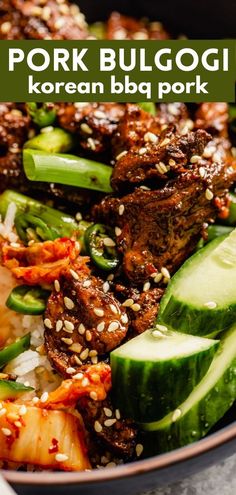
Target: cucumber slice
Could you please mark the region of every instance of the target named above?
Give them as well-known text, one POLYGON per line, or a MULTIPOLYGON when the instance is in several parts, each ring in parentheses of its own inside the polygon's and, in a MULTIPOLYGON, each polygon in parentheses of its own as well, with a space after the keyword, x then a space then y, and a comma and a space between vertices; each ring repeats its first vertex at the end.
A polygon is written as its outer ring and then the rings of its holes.
POLYGON ((158 322, 170 325, 172 328, 181 332, 204 336, 215 334, 228 328, 233 324, 236 319, 236 291, 235 287, 236 267, 236 228, 228 236, 216 239, 204 248, 199 251, 188 260, 175 275, 168 288, 160 306, 160 310, 158 318, 158 322))
POLYGON ((205 376, 188 397, 176 410, 170 413, 158 422, 141 425, 145 432, 143 440, 145 446, 145 455, 151 455, 167 451, 180 447, 204 437, 209 430, 226 412, 232 405, 236 398, 236 323, 235 325, 224 334, 218 350, 205 376))
POLYGON ((171 331, 160 325, 155 329, 147 331, 114 350, 111 354, 111 362, 114 403, 126 417, 130 417, 139 422, 145 422, 154 421, 161 418, 187 397, 194 387, 201 379, 208 369, 219 344, 219 341, 202 338, 171 331))
POLYGON ((14 399, 18 397, 24 393, 29 392, 34 390, 32 387, 26 386, 24 384, 12 381, 4 380, 0 380, 0 400, 14 399))

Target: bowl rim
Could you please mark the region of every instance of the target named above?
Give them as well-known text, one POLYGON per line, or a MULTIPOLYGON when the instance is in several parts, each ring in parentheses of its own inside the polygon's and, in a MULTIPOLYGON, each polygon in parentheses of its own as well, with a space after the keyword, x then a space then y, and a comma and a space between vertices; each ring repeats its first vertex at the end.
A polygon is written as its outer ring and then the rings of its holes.
POLYGON ((60 485, 67 484, 88 485, 94 483, 114 481, 118 479, 127 478, 144 474, 153 471, 157 471, 171 466, 200 456, 228 443, 236 438, 236 420, 229 425, 210 435, 198 441, 186 446, 177 449, 170 452, 154 456, 147 459, 141 460, 107 469, 98 469, 85 471, 69 472, 24 472, 0 470, 5 479, 11 483, 29 485, 60 485))

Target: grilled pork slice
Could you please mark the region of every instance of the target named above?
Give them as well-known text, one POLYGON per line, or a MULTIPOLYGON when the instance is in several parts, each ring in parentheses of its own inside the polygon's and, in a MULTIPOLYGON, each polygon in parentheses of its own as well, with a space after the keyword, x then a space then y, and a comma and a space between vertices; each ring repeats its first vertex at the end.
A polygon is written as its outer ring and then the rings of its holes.
POLYGON ((200 129, 204 129, 214 136, 228 137, 228 129, 229 109, 228 104, 223 102, 213 102, 211 103, 202 103, 198 108, 195 115, 195 128, 200 129))

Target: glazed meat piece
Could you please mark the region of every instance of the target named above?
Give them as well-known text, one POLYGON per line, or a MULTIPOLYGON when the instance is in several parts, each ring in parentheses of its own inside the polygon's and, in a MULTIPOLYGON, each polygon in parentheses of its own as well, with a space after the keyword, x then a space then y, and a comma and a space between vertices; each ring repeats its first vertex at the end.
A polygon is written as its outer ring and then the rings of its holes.
POLYGON ((117 103, 77 103, 73 104, 61 104, 58 113, 58 118, 61 127, 78 136, 79 144, 85 150, 94 153, 99 153, 110 150, 110 141, 120 119, 124 113, 124 105, 117 103))
POLYGON ((48 356, 56 370, 64 376, 71 374, 67 371, 71 366, 75 371, 82 365, 90 362, 94 364, 99 358, 119 345, 126 335, 128 328, 128 318, 125 310, 112 293, 105 293, 102 280, 83 272, 66 269, 60 277, 60 284, 52 293, 48 301, 44 322, 45 326, 45 343, 48 356))
MULTIPOLYGON (((84 19, 84 15, 80 11, 77 5, 73 4, 71 6, 67 0, 63 0, 59 2, 55 0, 8 0, 8 7, 6 12, 0 19, 0 39, 16 40, 21 39, 45 39, 64 40, 68 39, 75 40, 85 39, 87 36, 87 26, 84 19)), ((0 6, 0 10, 5 11, 6 3, 2 2, 0 6)))
POLYGON ((183 135, 176 134, 174 126, 169 126, 158 136, 148 132, 143 137, 141 148, 137 145, 132 147, 127 153, 121 155, 116 162, 113 172, 111 183, 115 191, 120 191, 150 179, 156 179, 154 183, 152 180, 152 187, 156 188, 163 184, 170 174, 183 172, 189 165, 193 157, 201 156, 205 147, 212 137, 204 131, 200 130, 183 135))
POLYGON ((227 137, 228 133, 228 123, 229 115, 228 111, 229 109, 227 103, 221 103, 217 102, 217 103, 211 102, 213 103, 202 103, 196 112, 195 117, 195 128, 200 129, 204 129, 208 132, 214 136, 218 136, 227 137))
POLYGON ((130 281, 136 284, 142 283, 147 280, 157 271, 163 275, 163 279, 168 279, 168 272, 173 273, 194 250, 206 223, 214 220, 219 212, 225 215, 228 189, 235 180, 236 176, 235 160, 229 155, 228 142, 222 139, 215 142, 211 142, 204 152, 208 157, 198 157, 188 170, 185 170, 174 179, 167 181, 161 189, 155 190, 145 190, 138 188, 133 192, 120 198, 110 197, 105 198, 94 210, 94 216, 103 222, 119 227, 121 232, 116 241, 123 256, 123 271, 130 281))
POLYGON ((194 126, 194 122, 190 119, 189 114, 187 107, 184 103, 180 103, 176 102, 177 103, 162 103, 158 105, 157 110, 157 117, 161 125, 175 124, 177 130, 182 134, 186 134, 190 130, 192 130, 194 126))
POLYGON ((131 420, 121 418, 119 410, 115 410, 109 398, 103 401, 97 401, 84 398, 80 398, 77 404, 78 409, 82 416, 87 429, 88 429, 91 436, 91 450, 89 447, 89 452, 96 455, 97 451, 102 450, 101 451, 107 450, 116 456, 120 457, 125 461, 132 459, 135 455, 135 448, 137 441, 137 429, 131 420))
POLYGON ((169 34, 165 30, 163 26, 160 22, 154 22, 148 23, 147 21, 139 20, 119 14, 118 12, 113 12, 109 18, 107 24, 107 31, 106 36, 108 39, 115 40, 123 39, 130 40, 139 40, 152 39, 161 40, 169 38, 169 34))
POLYGON ((24 175, 21 164, 21 149, 24 142, 28 139, 28 135, 30 122, 28 117, 24 111, 24 107, 20 105, 9 103, 0 103, 0 179, 0 191, 5 190, 8 186, 15 187, 23 180, 24 175))

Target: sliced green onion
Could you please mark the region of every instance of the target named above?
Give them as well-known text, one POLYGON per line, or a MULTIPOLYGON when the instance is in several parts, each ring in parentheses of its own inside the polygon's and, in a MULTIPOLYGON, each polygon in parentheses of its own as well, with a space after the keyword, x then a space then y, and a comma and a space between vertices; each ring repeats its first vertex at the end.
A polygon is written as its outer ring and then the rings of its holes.
POLYGON ((155 103, 151 102, 141 102, 143 103, 138 103, 139 107, 143 110, 149 113, 154 116, 156 115, 156 108, 155 103))
POLYGON ((17 341, 7 346, 1 350, 0 351, 0 368, 4 367, 8 362, 15 358, 26 350, 28 350, 30 346, 30 333, 29 333, 17 341))
POLYGON ((46 132, 42 132, 26 142, 23 147, 26 148, 35 149, 45 151, 49 153, 62 153, 70 151, 73 147, 74 143, 74 140, 71 134, 59 128, 54 128, 53 130, 46 132))
POLYGON ((63 154, 49 154, 45 152, 37 150, 25 149, 23 152, 23 164, 26 175, 29 180, 58 183, 88 189, 96 190, 108 193, 112 191, 110 180, 112 172, 112 168, 104 164, 80 157, 63 154))
POLYGON ((51 125, 54 123, 57 114, 55 106, 53 103, 43 103, 28 102, 26 105, 27 110, 33 122, 40 127, 46 127, 51 125))

